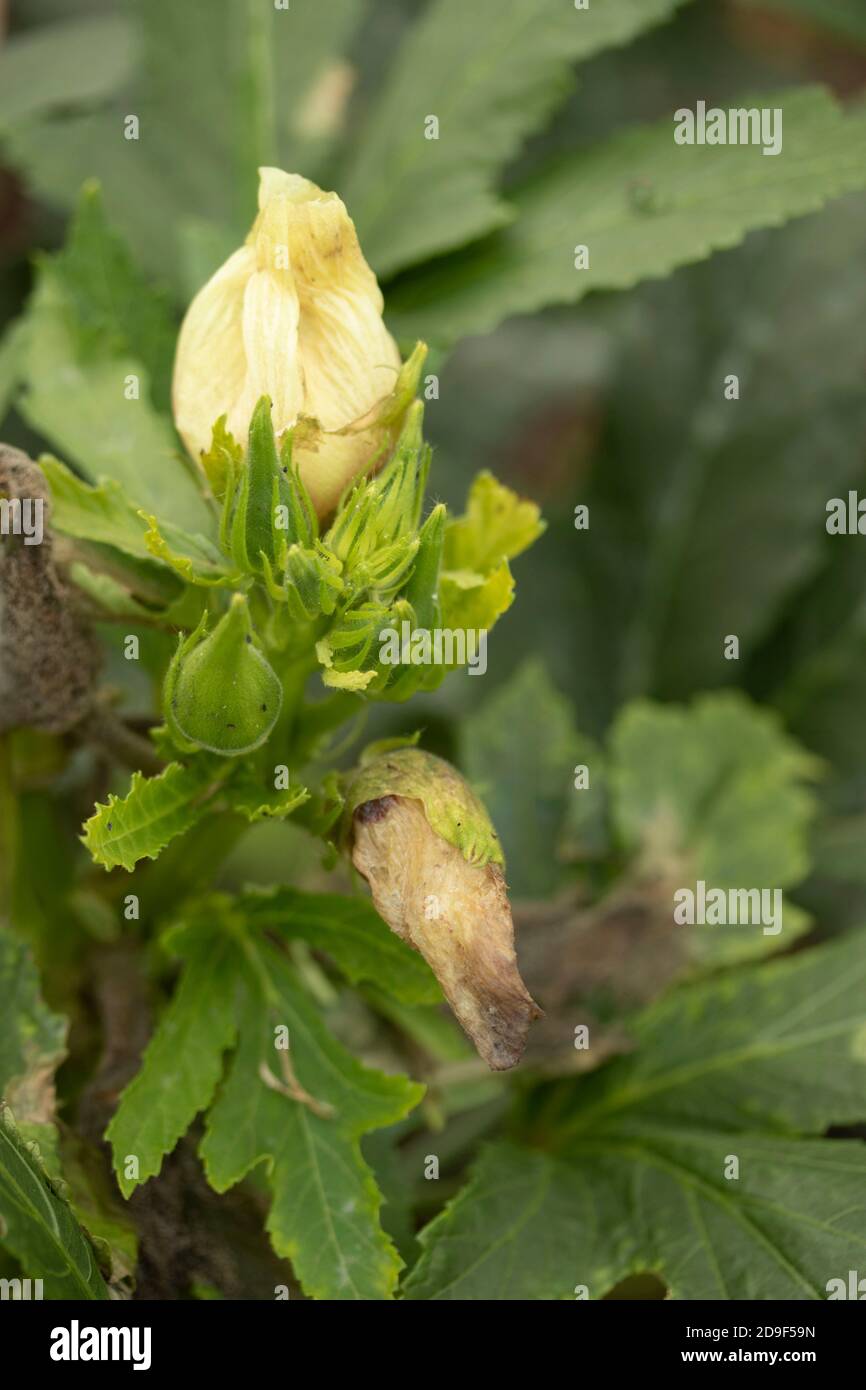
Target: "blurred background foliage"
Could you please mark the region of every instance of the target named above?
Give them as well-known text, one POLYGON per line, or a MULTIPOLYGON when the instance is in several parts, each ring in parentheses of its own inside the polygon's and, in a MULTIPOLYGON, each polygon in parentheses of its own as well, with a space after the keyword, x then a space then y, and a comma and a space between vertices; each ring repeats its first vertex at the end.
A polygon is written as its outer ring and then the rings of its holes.
MULTIPOLYGON (((861 924, 866 903, 866 552, 861 538, 826 535, 826 500, 866 486, 866 194, 850 194, 783 227, 751 232, 739 246, 640 287, 539 310, 454 341, 441 311, 427 332, 416 272, 431 250, 457 259, 434 265, 432 285, 460 283, 460 243, 507 226, 509 208, 479 186, 456 190, 454 206, 410 181, 403 203, 388 205, 392 120, 380 110, 372 139, 361 140, 403 42, 428 9, 422 0, 335 0, 302 9, 305 44, 273 45, 253 6, 178 1, 20 0, 7 7, 0 59, 0 318, 12 326, 26 304, 41 253, 60 247, 83 181, 100 180, 109 217, 179 316, 191 295, 247 231, 255 201, 255 164, 274 161, 344 195, 394 314, 395 332, 430 336, 440 395, 426 406, 426 432, 435 449, 431 491, 459 512, 470 479, 482 466, 543 506, 548 532, 515 566, 518 600, 491 636, 486 679, 457 675, 434 696, 372 712, 369 737, 423 729, 425 745, 458 761, 486 797, 505 846, 531 986, 543 999, 564 959, 557 904, 597 902, 612 881, 639 882, 647 864, 668 882, 666 856, 688 850, 691 869, 719 882, 771 881, 787 889, 796 928, 827 937, 861 924), (665 780, 682 821, 660 849, 648 828, 665 780), (125 113, 137 112, 148 133, 133 163, 119 132, 125 113), (592 794, 574 793, 572 767, 593 765, 592 794), (723 659, 723 637, 740 636, 740 661, 723 659), (723 399, 726 374, 739 375, 740 401, 723 399), (590 529, 574 530, 575 505, 590 507, 590 529)), ((521 76, 519 42, 510 61, 535 115, 502 143, 503 199, 549 162, 699 99, 725 106, 749 94, 821 82, 858 110, 866 81, 866 17, 859 0, 703 0, 666 6, 671 21, 582 63, 576 84, 568 71, 521 76)), ((73 901, 87 933, 108 932, 99 899, 76 874, 70 831, 77 814, 75 765, 64 770, 61 797, 25 796, 26 834, 52 847, 52 882, 30 881, 22 909, 38 942, 60 897, 73 901)), ((325 881, 299 831, 258 826, 227 854, 220 882, 325 881)), ((498 1121, 501 1094, 485 1080, 469 1085, 440 1144, 457 1158, 498 1121)), ((19 345, 13 328, 0 342, 3 439, 37 453, 46 441, 15 399, 19 345)), ((127 714, 147 715, 166 652, 155 637, 142 666, 113 659, 108 678, 125 692, 127 714)), ((186 843, 151 870, 151 905, 172 896, 172 873, 205 876, 214 845, 186 843)), ((413 1246, 405 1193, 386 1177, 394 1153, 381 1135, 368 1145, 391 1203, 386 1217, 404 1254, 413 1246)), ((54 962, 48 995, 75 1015, 75 985, 54 962)), ((470 55, 471 18, 455 37, 454 62, 470 55)), ((594 999, 600 1018, 609 1016, 608 980, 594 999)), ((399 112, 412 90, 389 92, 399 112)))

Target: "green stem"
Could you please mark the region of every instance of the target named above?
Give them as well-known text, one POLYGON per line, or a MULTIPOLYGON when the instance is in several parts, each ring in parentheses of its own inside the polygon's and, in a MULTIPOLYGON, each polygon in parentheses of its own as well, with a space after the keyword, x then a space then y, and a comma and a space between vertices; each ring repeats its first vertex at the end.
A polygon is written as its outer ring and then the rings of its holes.
POLYGON ((338 691, 326 698, 305 706, 300 712, 295 732, 295 753, 300 762, 306 761, 319 741, 330 731, 339 727, 365 710, 364 702, 356 693, 345 691, 338 691))

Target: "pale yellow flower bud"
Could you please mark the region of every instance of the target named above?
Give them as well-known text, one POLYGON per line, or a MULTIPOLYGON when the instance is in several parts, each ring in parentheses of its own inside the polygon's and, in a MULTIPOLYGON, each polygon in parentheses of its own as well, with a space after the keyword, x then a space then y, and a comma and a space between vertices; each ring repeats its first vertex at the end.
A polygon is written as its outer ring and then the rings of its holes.
POLYGON ((397 422, 392 401, 401 367, 400 351, 383 323, 383 299, 375 277, 363 256, 351 218, 340 198, 303 178, 272 168, 260 169, 259 212, 244 246, 235 252, 193 299, 180 330, 174 370, 173 403, 176 427, 194 459, 210 445, 213 423, 225 413, 231 434, 244 441, 255 405, 262 395, 270 396, 276 433, 302 422, 296 433, 294 456, 320 517, 332 510, 350 480, 384 462, 397 422))

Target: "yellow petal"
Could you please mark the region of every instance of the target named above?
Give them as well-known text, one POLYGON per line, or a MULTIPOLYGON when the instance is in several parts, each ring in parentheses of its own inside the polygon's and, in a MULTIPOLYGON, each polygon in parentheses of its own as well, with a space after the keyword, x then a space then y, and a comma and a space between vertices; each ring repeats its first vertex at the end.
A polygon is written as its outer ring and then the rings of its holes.
POLYGON ((375 276, 365 260, 351 219, 341 199, 301 177, 268 167, 260 169, 259 212, 244 247, 234 254, 193 300, 180 332, 175 365, 174 406, 177 427, 193 457, 209 446, 213 422, 225 412, 231 434, 244 440, 256 403, 263 394, 271 398, 274 427, 278 434, 302 420, 313 422, 298 453, 299 468, 321 516, 332 507, 355 476, 381 464, 394 431, 377 426, 377 412, 396 389, 401 364, 399 352, 383 321, 383 300, 375 276))

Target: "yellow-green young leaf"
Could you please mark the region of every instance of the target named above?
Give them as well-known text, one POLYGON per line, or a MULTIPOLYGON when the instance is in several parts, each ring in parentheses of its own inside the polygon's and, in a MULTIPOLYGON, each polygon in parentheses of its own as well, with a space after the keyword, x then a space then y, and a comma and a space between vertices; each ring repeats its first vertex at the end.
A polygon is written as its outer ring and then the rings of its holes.
POLYGON ((24 1278, 43 1280, 43 1297, 51 1299, 98 1300, 108 1298, 108 1291, 100 1273, 94 1249, 75 1219, 67 1202, 52 1183, 32 1148, 19 1133, 9 1108, 0 1103, 0 1242, 20 1263, 24 1278))
POLYGON ((146 524, 145 542, 146 552, 166 564, 183 578, 188 583, 205 586, 229 586, 239 578, 227 570, 217 549, 203 536, 189 534, 158 520, 155 516, 140 511, 140 516, 146 524))
POLYGON ((439 591, 443 629, 455 631, 489 630, 500 616, 512 605, 514 594, 514 581, 507 561, 504 561, 487 575, 465 570, 441 571, 439 591))
POLYGON ((54 1072, 64 1057, 67 1028, 66 1019, 48 1009, 41 997, 38 976, 30 948, 10 931, 0 930, 0 1093, 13 1111, 17 1127, 23 1139, 38 1144, 43 1160, 53 1173, 57 1171, 56 1148, 54 1072))
POLYGON ((671 16, 685 0, 595 0, 583 11, 565 0, 433 0, 401 49, 349 169, 344 195, 370 262, 381 276, 472 240, 510 221, 512 211, 496 190, 497 175, 532 131, 538 129, 570 88, 570 65, 623 42, 671 16))
POLYGON ((196 1115, 210 1104, 222 1072, 224 1052, 233 1045, 236 1036, 235 997, 243 963, 239 948, 228 934, 198 932, 184 943, 185 962, 175 993, 162 1016, 144 1054, 140 1070, 123 1092, 105 1136, 112 1146, 114 1167, 121 1190, 128 1198, 136 1186, 159 1172, 164 1158, 186 1132, 196 1115))
POLYGON ((172 762, 160 775, 146 779, 139 771, 133 774, 129 791, 123 799, 111 793, 107 804, 97 806, 95 813, 84 825, 83 842, 96 862, 108 869, 120 866, 131 872, 138 861, 144 858, 156 859, 170 841, 187 830, 207 812, 207 791, 211 783, 218 788, 222 771, 214 767, 213 760, 201 759, 187 766, 172 762))
POLYGON ((289 1258, 306 1293, 312 1297, 339 1300, 373 1300, 392 1298, 402 1261, 378 1222, 381 1195, 359 1148, 361 1134, 396 1123, 420 1100, 424 1088, 401 1076, 388 1076, 361 1066, 327 1031, 284 957, 266 944, 256 951, 256 969, 248 974, 247 996, 239 1022, 240 1043, 227 1079, 209 1115, 201 1152, 209 1181, 218 1192, 228 1190, 258 1164, 263 1164, 273 1198, 266 1225, 276 1253, 289 1258))
POLYGON ((251 823, 269 819, 285 819, 309 800, 311 795, 307 788, 294 784, 282 789, 274 789, 272 773, 267 784, 263 783, 253 770, 242 765, 225 786, 225 800, 228 807, 244 816, 251 823))
POLYGON ((280 887, 246 892, 236 902, 237 909, 247 927, 275 931, 288 940, 300 939, 331 956, 346 978, 354 984, 371 982, 384 992, 407 1004, 433 1004, 441 1001, 442 996, 437 981, 421 955, 412 949, 389 929, 366 898, 308 893, 289 888, 280 887))
POLYGON ((866 934, 860 932, 844 942, 702 986, 678 990, 637 1020, 634 1052, 583 1079, 550 1087, 543 1111, 543 1151, 503 1143, 486 1152, 470 1183, 421 1236, 425 1252, 406 1284, 406 1296, 421 1299, 574 1299, 579 1286, 596 1299, 631 1272, 652 1268, 678 1299, 824 1299, 828 1280, 862 1264, 866 1238, 866 1155, 860 1142, 799 1138, 862 1119, 866 1063, 866 934))
POLYGON ((715 250, 735 246, 754 228, 778 225, 819 208, 831 198, 866 184, 866 113, 845 116, 831 95, 819 88, 798 87, 735 101, 737 107, 782 108, 784 146, 777 156, 765 157, 760 145, 676 145, 672 115, 654 125, 626 130, 592 149, 571 155, 525 185, 515 194, 516 216, 512 226, 474 247, 441 260, 405 279, 389 298, 389 322, 401 336, 445 344, 463 335, 487 332, 511 314, 532 312, 547 304, 576 302, 593 289, 622 289, 707 257, 715 250), (588 266, 578 270, 576 249, 588 247, 588 266))
POLYGON ((453 520, 446 528, 443 562, 445 570, 468 570, 487 574, 505 559, 512 559, 532 545, 546 529, 538 506, 533 502, 519 498, 517 494, 501 483, 487 470, 475 477, 470 491, 465 514, 453 520))

